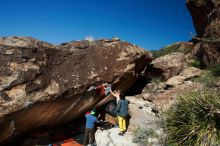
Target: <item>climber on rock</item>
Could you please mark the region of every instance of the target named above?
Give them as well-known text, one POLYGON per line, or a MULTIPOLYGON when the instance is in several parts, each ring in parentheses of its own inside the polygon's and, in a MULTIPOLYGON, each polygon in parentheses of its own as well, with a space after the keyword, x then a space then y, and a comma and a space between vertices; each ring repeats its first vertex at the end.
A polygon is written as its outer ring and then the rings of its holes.
POLYGON ((119 135, 123 136, 125 134, 126 130, 126 118, 128 114, 128 102, 129 101, 125 100, 125 96, 124 94, 119 92, 120 91, 113 91, 115 92, 110 91, 111 94, 115 97, 116 97, 117 101, 117 105, 116 109, 119 125, 120 131, 119 135))
POLYGON ((102 96, 106 96, 110 95, 111 85, 112 84, 105 83, 97 86, 90 86, 90 88, 86 91, 90 91, 95 90, 98 92, 100 92, 98 93, 102 96))

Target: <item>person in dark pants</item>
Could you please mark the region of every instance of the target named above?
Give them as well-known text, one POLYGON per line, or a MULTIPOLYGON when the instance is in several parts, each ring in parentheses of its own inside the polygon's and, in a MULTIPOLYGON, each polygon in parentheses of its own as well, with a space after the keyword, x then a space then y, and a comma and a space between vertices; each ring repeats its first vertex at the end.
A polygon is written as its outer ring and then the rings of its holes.
POLYGON ((87 146, 88 142, 89 144, 93 144, 95 140, 95 130, 94 125, 95 123, 99 123, 101 122, 97 120, 99 119, 95 116, 96 111, 97 110, 93 109, 90 114, 87 114, 85 115, 86 119, 86 126, 85 131, 84 142, 84 146, 87 146))

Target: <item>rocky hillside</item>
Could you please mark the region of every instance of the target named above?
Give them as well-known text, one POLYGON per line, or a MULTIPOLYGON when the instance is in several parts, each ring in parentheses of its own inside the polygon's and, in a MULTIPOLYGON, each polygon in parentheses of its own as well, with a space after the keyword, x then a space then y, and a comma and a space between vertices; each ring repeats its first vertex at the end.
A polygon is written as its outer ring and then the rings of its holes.
POLYGON ((44 126, 53 126, 64 123, 76 118, 100 102, 105 103, 109 98, 105 99, 97 93, 87 93, 86 90, 92 85, 98 85, 105 82, 112 83, 114 89, 119 89, 123 91, 129 88, 136 79, 138 75, 152 59, 151 54, 144 50, 127 42, 123 42, 118 39, 112 39, 98 40, 93 42, 85 41, 81 41, 65 43, 57 46, 28 37, 7 37, 5 38, 0 38, 0 106, 1 110, 0 115, 0 143, 10 140, 32 129, 44 126))

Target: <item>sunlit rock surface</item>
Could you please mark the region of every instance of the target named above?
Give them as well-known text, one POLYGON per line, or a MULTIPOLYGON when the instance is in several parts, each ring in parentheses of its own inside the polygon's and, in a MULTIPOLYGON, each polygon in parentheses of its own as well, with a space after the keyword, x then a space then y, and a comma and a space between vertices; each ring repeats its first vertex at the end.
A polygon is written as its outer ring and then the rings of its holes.
POLYGON ((152 59, 151 54, 140 48, 127 42, 120 41, 119 39, 108 39, 93 41, 74 41, 56 46, 51 44, 28 37, 6 37, 0 39, 0 123, 0 143, 6 142, 32 129, 44 126, 55 126, 69 121, 81 115, 86 111, 102 101, 101 103, 105 103, 109 99, 99 96, 98 92, 85 92, 92 85, 98 85, 105 82, 112 83, 114 89, 119 89, 123 91, 129 88, 136 79, 138 75, 152 59))

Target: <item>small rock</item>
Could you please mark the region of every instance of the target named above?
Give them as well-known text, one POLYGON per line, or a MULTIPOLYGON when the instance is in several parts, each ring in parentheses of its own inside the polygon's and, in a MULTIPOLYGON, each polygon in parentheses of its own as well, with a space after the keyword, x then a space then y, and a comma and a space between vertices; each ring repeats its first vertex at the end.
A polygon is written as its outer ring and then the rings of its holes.
POLYGON ((150 107, 150 102, 149 104, 148 102, 143 105, 145 107, 150 107))
POLYGON ((135 98, 140 99, 143 97, 140 95, 135 95, 135 98))
POLYGON ((146 89, 148 90, 152 90, 156 89, 157 85, 156 83, 150 83, 146 85, 146 89))
POLYGON ((143 109, 143 107, 141 106, 137 107, 140 109, 143 109))
POLYGON ((189 84, 189 85, 193 84, 193 82, 189 80, 184 82, 186 83, 184 84, 189 84))
POLYGON ((220 81, 218 81, 214 83, 216 87, 220 87, 220 81))
POLYGON ((156 138, 149 138, 148 141, 150 143, 158 143, 159 140, 156 138))
POLYGON ((160 113, 159 112, 159 109, 155 106, 152 107, 152 112, 156 114, 160 113))
POLYGON ((33 62, 37 61, 36 60, 36 58, 32 58, 28 61, 33 62))
POLYGON ((180 85, 184 83, 185 77, 181 76, 174 76, 172 77, 166 81, 166 85, 171 86, 175 86, 180 85))
POLYGON ((142 95, 142 98, 145 100, 151 96, 149 93, 146 93, 142 95))
POLYGON ((14 50, 6 50, 5 54, 9 55, 13 54, 14 50))
POLYGON ((156 130, 155 129, 155 133, 158 135, 162 135, 163 131, 163 128, 161 128, 156 130))
POLYGON ((152 101, 156 98, 155 97, 148 93, 144 93, 146 94, 143 94, 142 98, 145 100, 146 100, 150 102, 154 102, 152 101))
POLYGON ((166 87, 166 84, 163 82, 158 85, 158 89, 162 90, 163 89, 166 87))

